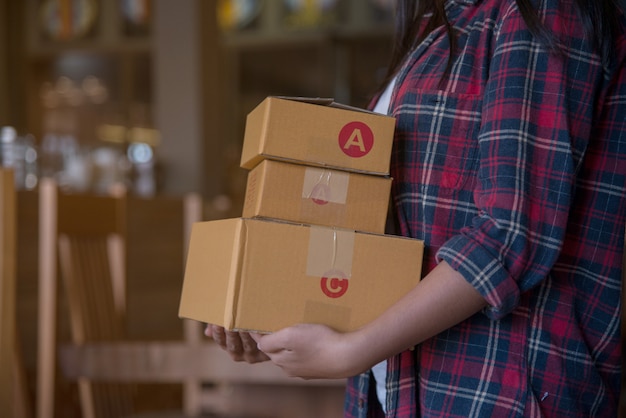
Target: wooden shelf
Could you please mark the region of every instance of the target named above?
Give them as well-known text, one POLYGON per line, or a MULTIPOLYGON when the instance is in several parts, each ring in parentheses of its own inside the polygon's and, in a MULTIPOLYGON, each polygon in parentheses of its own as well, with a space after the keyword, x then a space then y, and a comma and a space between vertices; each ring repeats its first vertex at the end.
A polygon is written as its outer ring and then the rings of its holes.
POLYGON ((124 21, 119 1, 97 0, 97 15, 92 29, 82 37, 68 40, 59 40, 51 39, 45 35, 42 28, 41 7, 46 0, 24 0, 24 22, 23 26, 27 56, 47 56, 75 50, 106 51, 149 51, 151 47, 150 36, 144 35, 129 35, 125 33, 124 21))
POLYGON ((132 38, 121 41, 111 41, 99 42, 92 40, 76 40, 63 42, 45 41, 38 42, 36 46, 28 51, 28 55, 31 59, 52 57, 67 53, 74 52, 87 51, 91 53, 102 53, 106 54, 123 53, 149 53, 152 45, 150 39, 132 38))
POLYGON ((221 41, 222 48, 230 50, 265 49, 280 48, 286 46, 305 46, 310 44, 333 43, 355 40, 378 39, 389 39, 391 35, 390 27, 381 25, 376 27, 355 29, 349 28, 337 28, 325 30, 307 30, 276 32, 251 31, 232 34, 224 34, 221 41))

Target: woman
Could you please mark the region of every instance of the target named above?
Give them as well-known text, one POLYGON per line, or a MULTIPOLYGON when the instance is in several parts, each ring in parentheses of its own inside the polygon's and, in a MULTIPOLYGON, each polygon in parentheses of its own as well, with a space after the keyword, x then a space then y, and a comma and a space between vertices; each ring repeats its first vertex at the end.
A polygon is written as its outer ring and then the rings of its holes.
POLYGON ((306 378, 350 377, 345 405, 347 417, 385 416, 392 417, 438 416, 457 417, 564 417, 617 416, 621 368, 620 319, 621 260, 626 209, 626 40, 622 10, 610 0, 422 0, 399 2, 396 45, 386 86, 376 105, 397 118, 391 175, 394 179, 392 209, 398 233, 424 240, 428 249, 425 255, 425 276, 418 286, 379 318, 355 332, 342 334, 320 325, 302 324, 268 335, 225 333, 222 328, 209 326, 206 332, 230 351, 233 358, 253 362, 271 359, 289 374, 306 378))

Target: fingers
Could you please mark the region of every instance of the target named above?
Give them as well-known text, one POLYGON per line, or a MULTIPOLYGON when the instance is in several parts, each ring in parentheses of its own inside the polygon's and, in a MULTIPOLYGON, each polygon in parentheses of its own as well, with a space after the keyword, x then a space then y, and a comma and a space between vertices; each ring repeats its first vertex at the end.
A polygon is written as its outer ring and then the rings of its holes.
POLYGON ((269 360, 269 357, 263 353, 258 349, 256 341, 246 332, 229 331, 220 326, 214 325, 208 325, 205 330, 205 335, 210 337, 227 352, 234 361, 245 361, 249 363, 255 363, 269 360))
POLYGON ((269 358, 266 354, 259 350, 257 344, 248 332, 232 332, 226 331, 227 343, 228 350, 232 358, 236 361, 245 361, 249 363, 255 363, 269 360, 269 358))
POLYGON ((226 347, 228 351, 233 353, 240 354, 244 353, 243 343, 239 333, 231 331, 225 331, 226 341, 226 347))
POLYGON ((258 351, 258 344, 253 338, 251 333, 243 332, 240 335, 241 340, 244 352, 251 352, 258 351))
POLYGON ((208 325, 205 333, 207 336, 212 337, 215 342, 227 351, 235 353, 242 353, 244 350, 244 345, 240 337, 239 333, 225 330, 223 327, 216 325, 208 325))
POLYGON ((227 346, 225 330, 224 328, 216 325, 208 324, 205 330, 205 335, 211 338, 219 345, 223 348, 227 350, 227 346))

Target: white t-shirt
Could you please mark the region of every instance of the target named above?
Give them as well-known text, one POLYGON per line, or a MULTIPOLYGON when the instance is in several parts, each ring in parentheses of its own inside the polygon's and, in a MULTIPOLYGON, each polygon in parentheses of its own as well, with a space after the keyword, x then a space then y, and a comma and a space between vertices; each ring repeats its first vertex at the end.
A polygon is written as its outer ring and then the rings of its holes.
MULTIPOLYGON (((387 395, 386 387, 387 365, 387 361, 385 360, 372 367, 372 371, 376 384, 376 391, 378 399, 382 407, 384 412, 386 412, 386 393, 387 395)), ((389 107, 391 95, 395 84, 395 77, 387 86, 377 102, 373 110, 374 112, 384 114, 389 114, 389 107)))

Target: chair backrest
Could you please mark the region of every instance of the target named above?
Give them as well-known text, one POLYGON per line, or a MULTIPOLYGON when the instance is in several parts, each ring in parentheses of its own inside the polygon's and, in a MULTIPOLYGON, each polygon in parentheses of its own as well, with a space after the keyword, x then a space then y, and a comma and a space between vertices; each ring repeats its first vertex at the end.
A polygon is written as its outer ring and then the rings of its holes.
MULTIPOLYGON (((124 189, 116 191, 114 196, 103 196, 63 193, 52 179, 42 179, 39 190, 40 234, 40 290, 39 313, 38 418, 52 418, 54 409, 54 390, 57 343, 57 317, 57 272, 61 276, 69 315, 72 346, 76 348, 126 342, 127 284, 127 233, 132 230, 129 214, 137 212, 137 206, 146 208, 140 201, 126 198, 124 189)), ((65 374, 65 378, 76 379, 83 416, 89 418, 129 416, 134 412, 135 382, 72 376, 65 374)), ((182 213, 183 240, 187 244, 192 224, 202 218, 202 197, 189 192, 182 200, 182 212, 172 210, 159 219, 165 222, 182 213)), ((184 380, 183 398, 184 408, 189 411, 198 411, 203 382, 195 376, 184 380)), ((184 331, 186 341, 193 345, 201 342, 202 328, 198 322, 186 321, 184 331)), ((110 363, 107 356, 93 355, 87 361, 89 370, 97 370, 101 367, 108 368, 110 363)), ((60 355, 63 369, 63 350, 72 347, 62 344, 60 355)), ((165 199, 174 203, 178 199, 165 199)), ((174 204, 166 204, 171 210, 174 204)))
POLYGON ((13 170, 0 168, 0 292, 0 409, 6 417, 14 418, 31 416, 31 411, 24 365, 16 328, 17 285, 16 281, 17 257, 17 194, 15 186, 13 170))
MULTIPOLYGON (((183 260, 185 261, 191 234, 192 225, 196 222, 203 220, 203 204, 202 197, 197 194, 188 194, 185 198, 183 204, 184 211, 183 222, 183 228, 184 232, 183 237, 185 243, 183 260)), ((201 413, 203 405, 203 383, 201 379, 190 377, 183 383, 183 409, 185 414, 189 416, 196 416, 201 413)), ((189 320, 183 320, 184 328, 184 338, 186 343, 192 346, 198 346, 203 342, 202 338, 203 332, 201 323, 189 320)))
POLYGON ((0 295, 0 409, 10 417, 16 416, 16 407, 14 365, 16 342, 16 195, 12 170, 0 169, 0 295))
MULTIPOLYGON (((124 340, 125 288, 125 253, 124 242, 125 220, 125 195, 105 196, 62 193, 52 179, 42 179, 40 187, 40 269, 39 360, 38 371, 39 377, 38 418, 50 417, 54 408, 54 379, 56 344, 57 272, 61 273, 68 306, 72 342, 77 345, 93 342, 106 341, 110 342, 124 340)), ((133 409, 133 386, 125 384, 94 383, 85 379, 79 379, 78 384, 80 402, 84 418, 118 417, 130 414, 133 409)))

